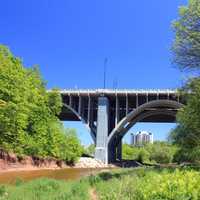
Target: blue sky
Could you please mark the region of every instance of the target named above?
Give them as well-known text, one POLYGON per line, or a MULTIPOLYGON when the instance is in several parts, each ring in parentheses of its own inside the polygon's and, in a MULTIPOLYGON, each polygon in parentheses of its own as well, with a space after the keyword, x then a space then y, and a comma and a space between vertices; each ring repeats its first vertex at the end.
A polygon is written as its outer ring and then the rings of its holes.
MULTIPOLYGON (((119 88, 175 88, 181 86, 184 76, 171 63, 172 57, 170 52, 170 48, 173 40, 173 33, 171 25, 172 20, 176 19, 178 15, 178 6, 187 4, 187 0, 141 0, 137 1, 129 0, 42 0, 7 0, 1 2, 0 23, 0 43, 9 46, 12 52, 21 58, 26 66, 39 65, 44 79, 48 81, 47 87, 72 88, 76 87, 81 88, 101 88, 103 85, 103 66, 104 58, 108 57, 107 83, 107 87, 112 88, 114 80, 117 80, 119 88)), ((169 130, 174 126, 171 124, 137 124, 132 130, 133 132, 143 129, 151 131, 156 135, 156 139, 164 139, 169 130)), ((84 144, 90 143, 87 131, 80 123, 72 123, 66 122, 66 126, 78 128, 78 132, 84 144)), ((125 141, 129 141, 128 135, 125 141)))

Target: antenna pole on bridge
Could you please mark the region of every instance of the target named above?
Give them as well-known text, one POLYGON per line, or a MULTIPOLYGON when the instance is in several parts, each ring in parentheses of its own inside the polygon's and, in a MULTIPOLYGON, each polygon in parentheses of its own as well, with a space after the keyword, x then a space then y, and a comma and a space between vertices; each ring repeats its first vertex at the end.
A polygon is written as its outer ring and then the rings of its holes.
POLYGON ((104 90, 106 87, 106 74, 107 66, 108 58, 106 57, 104 61, 104 90))

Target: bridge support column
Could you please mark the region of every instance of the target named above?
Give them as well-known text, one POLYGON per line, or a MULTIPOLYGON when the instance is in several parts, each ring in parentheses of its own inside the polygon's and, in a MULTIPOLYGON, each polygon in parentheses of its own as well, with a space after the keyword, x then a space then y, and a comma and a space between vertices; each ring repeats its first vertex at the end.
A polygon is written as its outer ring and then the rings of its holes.
POLYGON ((109 101, 107 97, 99 97, 98 100, 98 104, 97 123, 97 130, 96 141, 95 158, 99 160, 100 160, 106 164, 108 163, 108 153, 107 142, 109 127, 109 101))
POLYGON ((113 144, 109 146, 108 149, 108 163, 114 163, 116 160, 116 146, 115 148, 114 144, 113 144))
POLYGON ((117 147, 117 148, 116 152, 117 150, 116 154, 117 152, 117 160, 120 161, 122 160, 122 141, 121 139, 117 147))
POLYGON ((109 145, 108 148, 108 162, 111 163, 118 161, 121 161, 122 159, 122 142, 121 138, 116 137, 109 145))

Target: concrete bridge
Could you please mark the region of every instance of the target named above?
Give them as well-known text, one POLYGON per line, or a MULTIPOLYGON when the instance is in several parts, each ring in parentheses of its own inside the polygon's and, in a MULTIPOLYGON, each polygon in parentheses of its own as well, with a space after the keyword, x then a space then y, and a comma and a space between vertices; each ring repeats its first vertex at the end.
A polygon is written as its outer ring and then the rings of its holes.
POLYGON ((64 90, 60 91, 62 96, 63 104, 62 112, 60 114, 60 120, 67 121, 82 121, 88 129, 96 145, 95 158, 107 163, 113 162, 122 158, 122 138, 135 123, 140 122, 175 122, 177 110, 184 104, 184 100, 176 90, 120 90, 98 89, 96 90, 64 90))

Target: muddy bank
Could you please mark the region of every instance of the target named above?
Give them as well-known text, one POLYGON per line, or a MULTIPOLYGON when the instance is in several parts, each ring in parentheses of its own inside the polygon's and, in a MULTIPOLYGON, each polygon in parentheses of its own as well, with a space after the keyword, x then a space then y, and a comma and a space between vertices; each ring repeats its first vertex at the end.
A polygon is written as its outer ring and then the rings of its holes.
POLYGON ((51 158, 42 159, 42 158, 26 156, 22 157, 19 157, 12 153, 9 153, 2 150, 0 150, 0 172, 11 171, 24 170, 22 171, 32 170, 51 169, 56 169, 75 168, 99 168, 116 167, 113 165, 106 165, 100 161, 96 160, 92 158, 82 157, 79 160, 76 164, 72 165, 67 164, 63 161, 58 160, 51 158))

